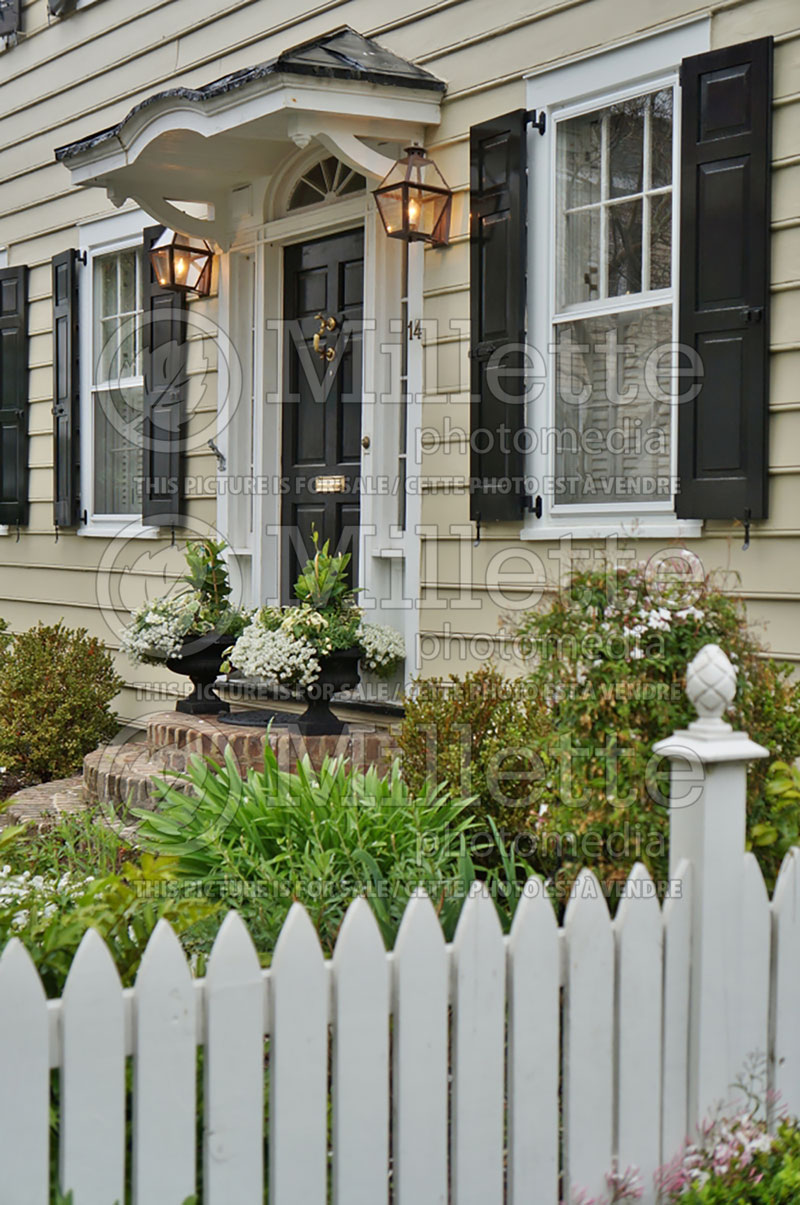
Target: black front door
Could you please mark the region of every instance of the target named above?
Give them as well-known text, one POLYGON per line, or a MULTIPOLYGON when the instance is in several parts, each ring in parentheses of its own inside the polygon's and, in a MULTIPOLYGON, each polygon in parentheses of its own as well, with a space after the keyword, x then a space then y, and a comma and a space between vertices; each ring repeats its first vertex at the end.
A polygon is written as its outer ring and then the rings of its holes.
POLYGON ((321 543, 330 539, 331 551, 351 552, 351 583, 358 581, 359 491, 362 391, 363 231, 358 230, 286 248, 284 301, 286 369, 283 412, 282 597, 287 602, 292 600, 292 586, 305 559, 313 550, 312 531, 319 531, 321 543))

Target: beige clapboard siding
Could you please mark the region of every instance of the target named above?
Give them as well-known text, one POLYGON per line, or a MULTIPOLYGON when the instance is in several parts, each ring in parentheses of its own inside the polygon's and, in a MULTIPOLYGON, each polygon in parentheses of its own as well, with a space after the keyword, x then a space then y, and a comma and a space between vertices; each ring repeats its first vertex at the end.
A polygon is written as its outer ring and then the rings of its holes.
MULTIPOLYGON (((107 0, 48 28, 45 0, 37 0, 26 9, 31 36, 3 58, 4 80, 0 82, 0 243, 10 243, 10 261, 35 264, 30 280, 34 404, 31 409, 32 458, 43 500, 34 502, 31 517, 42 533, 0 539, 3 582, 26 578, 16 564, 46 565, 51 552, 65 557, 63 599, 86 600, 85 583, 109 546, 107 541, 66 535, 54 546, 48 483, 52 340, 48 340, 49 259, 75 241, 74 221, 110 212, 102 190, 70 194, 66 170, 52 165, 52 147, 117 121, 141 97, 174 84, 197 85, 344 23, 377 35, 390 47, 421 61, 448 81, 451 96, 433 144, 448 180, 461 190, 467 181, 469 125, 525 103, 524 72, 629 34, 704 10, 686 0, 648 0, 634 9, 618 0, 582 0, 531 5, 515 0, 501 9, 489 0, 381 5, 360 0, 312 5, 289 15, 277 0, 249 0, 219 5, 210 0, 178 0, 132 8, 121 0, 107 0)), ((757 527, 749 553, 741 554, 741 531, 728 524, 710 525, 706 538, 691 543, 711 565, 740 564, 744 585, 783 595, 771 604, 790 612, 800 596, 800 584, 786 566, 795 562, 800 524, 796 503, 800 469, 798 411, 773 414, 771 434, 776 451, 772 491, 773 518, 757 527)), ((469 383, 464 324, 468 317, 469 256, 466 197, 459 191, 454 214, 454 242, 447 252, 429 252, 425 258, 425 318, 435 329, 424 352, 428 373, 423 425, 442 432, 445 422, 466 424, 469 383)), ((796 43, 782 41, 776 53, 776 154, 783 164, 775 170, 773 221, 790 224, 800 213, 800 156, 796 43)), ((437 569, 438 581, 454 581, 469 529, 467 495, 446 492, 432 480, 423 498, 423 519, 443 537, 424 541, 426 563, 432 549, 456 560, 437 569)), ((711 26, 714 45, 760 35, 768 28, 783 36, 797 25, 796 4, 757 0, 731 7, 724 1, 711 26)), ((774 253, 776 291, 773 342, 790 346, 800 270, 799 227, 776 227, 774 253)), ((485 534, 470 570, 479 586, 500 562, 524 581, 525 564, 546 553, 548 545, 522 545, 514 528, 500 526, 485 534)), ((216 392, 213 363, 201 341, 189 349, 194 431, 202 432, 216 392)), ((773 405, 800 404, 800 346, 773 354, 773 405)), ((422 470, 427 478, 465 476, 468 460, 452 443, 432 454, 422 470)), ((458 629, 459 609, 430 608, 427 591, 423 627, 458 629)), ((484 605, 477 613, 484 632, 493 632, 500 609, 483 589, 484 605)), ((198 498, 188 506, 195 522, 214 522, 213 499, 198 498)), ((199 450, 189 459, 190 472, 213 473, 213 454, 199 450)), ((142 716, 149 705, 131 689, 123 691, 124 711, 142 716)), ((143 596, 148 578, 134 557, 126 577, 143 596)), ((785 624, 777 630, 788 651, 800 648, 800 639, 785 624)), ((121 670, 131 682, 138 674, 121 670)))

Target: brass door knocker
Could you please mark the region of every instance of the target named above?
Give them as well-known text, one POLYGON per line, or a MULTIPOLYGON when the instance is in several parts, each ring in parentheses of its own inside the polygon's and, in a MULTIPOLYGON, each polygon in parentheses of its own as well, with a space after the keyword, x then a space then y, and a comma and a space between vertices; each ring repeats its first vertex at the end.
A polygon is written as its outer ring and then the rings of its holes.
POLYGON ((328 316, 318 313, 314 319, 320 322, 319 330, 313 335, 313 346, 316 353, 325 361, 329 363, 335 358, 335 347, 326 344, 323 340, 327 333, 332 332, 337 328, 337 322, 334 316, 328 316))

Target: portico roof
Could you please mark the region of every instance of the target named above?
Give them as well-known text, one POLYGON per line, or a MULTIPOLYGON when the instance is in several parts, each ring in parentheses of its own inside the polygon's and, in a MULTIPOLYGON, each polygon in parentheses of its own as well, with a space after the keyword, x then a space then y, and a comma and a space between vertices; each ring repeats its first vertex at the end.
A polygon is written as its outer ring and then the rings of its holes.
POLYGON ((198 88, 177 87, 156 93, 134 106, 120 123, 56 149, 56 159, 70 169, 74 185, 105 187, 116 205, 131 197, 158 219, 191 233, 202 233, 224 244, 229 241, 230 215, 226 201, 231 191, 270 174, 286 155, 287 139, 302 147, 316 138, 356 169, 378 180, 394 161, 378 149, 379 144, 423 138, 425 127, 439 123, 439 106, 445 83, 410 61, 346 26, 290 49, 271 60, 227 75, 198 88), (211 222, 186 216, 171 200, 211 204, 216 215, 211 222))

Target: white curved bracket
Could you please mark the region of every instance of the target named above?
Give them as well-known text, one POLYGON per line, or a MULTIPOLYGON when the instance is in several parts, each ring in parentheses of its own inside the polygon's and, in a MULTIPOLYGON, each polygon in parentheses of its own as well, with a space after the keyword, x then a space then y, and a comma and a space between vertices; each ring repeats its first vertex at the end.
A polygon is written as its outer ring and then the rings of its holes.
POLYGON ((317 138, 322 144, 350 167, 375 180, 381 181, 394 166, 395 160, 383 155, 369 147, 351 132, 328 127, 318 131, 317 138))
POLYGON ((215 216, 213 220, 196 218, 186 213, 157 195, 147 195, 140 193, 130 193, 130 199, 151 215, 156 222, 181 233, 204 239, 217 245, 221 251, 229 251, 232 239, 228 226, 228 207, 227 199, 214 199, 215 216))

